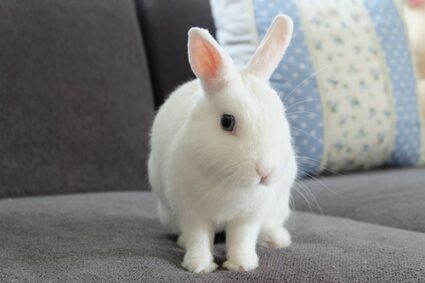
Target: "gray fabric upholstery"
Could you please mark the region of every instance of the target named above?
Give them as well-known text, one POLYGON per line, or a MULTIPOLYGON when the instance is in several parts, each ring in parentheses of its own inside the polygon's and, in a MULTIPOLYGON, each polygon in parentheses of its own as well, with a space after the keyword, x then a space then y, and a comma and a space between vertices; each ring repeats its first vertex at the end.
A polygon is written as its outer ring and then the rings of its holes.
POLYGON ((173 89, 184 82, 194 77, 188 64, 187 51, 187 34, 189 29, 194 26, 206 28, 214 35, 215 29, 208 0, 180 0, 176 1, 166 0, 136 0, 141 27, 143 31, 150 70, 152 78, 156 106, 160 106, 173 89))
POLYGON ((298 210, 313 212, 320 214, 351 218, 357 220, 416 231, 425 232, 425 168, 412 168, 408 169, 394 169, 357 173, 348 175, 321 177, 320 179, 304 180, 293 190, 294 207, 298 210))
MULTIPOLYGON (((184 251, 176 246, 174 237, 166 235, 155 218, 155 200, 150 192, 129 193, 104 193, 41 197, 0 200, 0 281, 11 282, 214 282, 425 282, 425 236, 421 233, 363 223, 345 219, 298 212, 294 213, 287 226, 292 233, 294 243, 289 248, 278 250, 259 248, 260 267, 252 272, 239 273, 222 270, 209 274, 194 275, 179 267, 184 251)), ((221 264, 225 257, 224 245, 222 241, 215 245, 215 259, 221 264)))
POLYGON ((145 163, 147 152, 147 135, 151 122, 153 107, 151 87, 133 0, 78 0, 68 1, 46 0, 0 1, 0 197, 54 193, 111 190, 141 190, 146 182, 145 163))

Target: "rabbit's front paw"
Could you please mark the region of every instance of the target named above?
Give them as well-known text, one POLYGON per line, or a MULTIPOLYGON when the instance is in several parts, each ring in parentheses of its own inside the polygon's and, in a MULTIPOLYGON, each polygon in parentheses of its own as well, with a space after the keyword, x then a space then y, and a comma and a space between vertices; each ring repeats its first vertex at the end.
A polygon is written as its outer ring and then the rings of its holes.
POLYGON ((258 240, 258 244, 265 247, 270 248, 281 248, 288 247, 291 243, 291 237, 289 233, 285 228, 281 227, 276 227, 278 228, 268 228, 263 230, 260 234, 258 240))
POLYGON ((249 271, 254 269, 259 266, 258 265, 258 257, 256 253, 251 253, 253 254, 247 254, 236 256, 229 256, 228 260, 223 263, 223 267, 229 270, 236 271, 249 271))
POLYGON ((192 255, 186 254, 183 261, 182 266, 189 271, 195 273, 205 273, 214 271, 218 266, 217 264, 213 262, 213 259, 211 255, 206 255, 202 256, 198 255, 194 256, 192 255))

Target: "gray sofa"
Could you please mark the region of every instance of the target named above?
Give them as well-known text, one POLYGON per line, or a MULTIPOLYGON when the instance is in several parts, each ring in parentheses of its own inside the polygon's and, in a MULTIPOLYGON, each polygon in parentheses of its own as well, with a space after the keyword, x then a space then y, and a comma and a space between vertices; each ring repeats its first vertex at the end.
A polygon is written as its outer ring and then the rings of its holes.
MULTIPOLYGON (((192 274, 179 267, 184 252, 175 243, 176 238, 162 230, 155 216, 155 199, 149 191, 146 175, 147 140, 154 111, 175 86, 192 77, 186 58, 186 32, 191 25, 204 26, 214 32, 208 1, 190 0, 75 0, 71 1, 43 0, 0 1, 0 282, 338 282, 425 282, 425 170, 420 168, 386 169, 300 180, 293 190, 293 213, 287 225, 293 236, 293 245, 286 249, 272 250, 258 247, 260 267, 254 271, 243 273, 221 270, 208 274, 192 274)), ((214 252, 217 262, 224 262, 224 235, 218 235, 214 252)))

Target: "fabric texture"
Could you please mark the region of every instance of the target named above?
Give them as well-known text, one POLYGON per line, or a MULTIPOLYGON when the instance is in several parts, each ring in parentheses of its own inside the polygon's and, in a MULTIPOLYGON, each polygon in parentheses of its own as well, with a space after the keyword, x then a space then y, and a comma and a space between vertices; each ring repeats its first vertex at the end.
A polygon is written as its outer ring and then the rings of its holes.
POLYGON ((155 104, 158 108, 172 91, 184 82, 194 78, 188 62, 187 51, 187 34, 190 28, 196 26, 208 29, 211 34, 215 34, 215 30, 210 8, 208 1, 190 0, 167 1, 149 0, 136 0, 139 19, 145 40, 145 44, 155 97, 155 104))
POLYGON ((297 184, 292 191, 294 209, 320 214, 349 218, 356 220, 425 233, 425 168, 413 168, 412 169, 384 170, 346 175, 322 177, 318 179, 305 180, 297 184))
POLYGON ((424 1, 421 1, 420 5, 415 6, 411 5, 405 5, 404 9, 405 13, 405 18, 407 23, 408 29, 413 51, 416 57, 418 67, 418 71, 421 79, 425 79, 425 5, 424 1))
POLYGON ((407 166, 424 164, 425 148, 423 119, 420 114, 425 105, 420 104, 415 70, 400 9, 395 1, 344 1, 278 0, 274 1, 258 0, 211 0, 213 14, 217 29, 218 40, 238 63, 246 63, 275 16, 280 13, 289 15, 294 20, 294 35, 286 55, 271 78, 272 85, 278 92, 286 107, 299 160, 301 175, 305 176, 326 171, 343 171, 372 168, 388 164, 394 166, 407 166), (239 13, 228 13, 233 9, 239 13))
POLYGON ((133 1, 94 0, 88 1, 21 0, 17 1, 1 1, 0 9, 0 197, 107 190, 139 190, 145 187, 148 134, 152 119, 153 105, 150 81, 133 1))
MULTIPOLYGON (((425 235, 421 233, 374 225, 339 218, 296 212, 292 216, 287 225, 293 236, 293 243, 289 248, 277 250, 258 248, 261 266, 252 272, 232 272, 221 269, 209 274, 193 274, 182 269, 180 265, 184 252, 175 243, 176 238, 165 234, 155 217, 156 202, 151 193, 143 192, 135 193, 105 193, 11 199, 0 200, 0 263, 0 281, 13 282, 222 282, 420 282, 425 280, 425 235)), ((225 258, 223 237, 218 237, 214 252, 215 260, 221 265, 225 258)))

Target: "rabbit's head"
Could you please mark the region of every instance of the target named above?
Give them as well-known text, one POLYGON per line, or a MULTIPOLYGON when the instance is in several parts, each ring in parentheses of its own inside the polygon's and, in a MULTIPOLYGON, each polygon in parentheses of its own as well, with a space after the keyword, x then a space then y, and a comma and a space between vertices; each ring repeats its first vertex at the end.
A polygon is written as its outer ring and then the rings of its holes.
POLYGON ((287 173, 287 161, 295 156, 291 142, 289 125, 285 115, 284 107, 276 91, 272 89, 269 83, 269 79, 285 53, 292 35, 293 25, 289 17, 280 14, 274 20, 249 63, 244 67, 239 69, 235 66, 230 57, 205 29, 193 28, 189 30, 188 50, 191 69, 200 81, 202 93, 194 104, 186 126, 188 131, 186 141, 190 148, 199 168, 212 178, 217 179, 224 183, 239 187, 271 184, 287 173))

